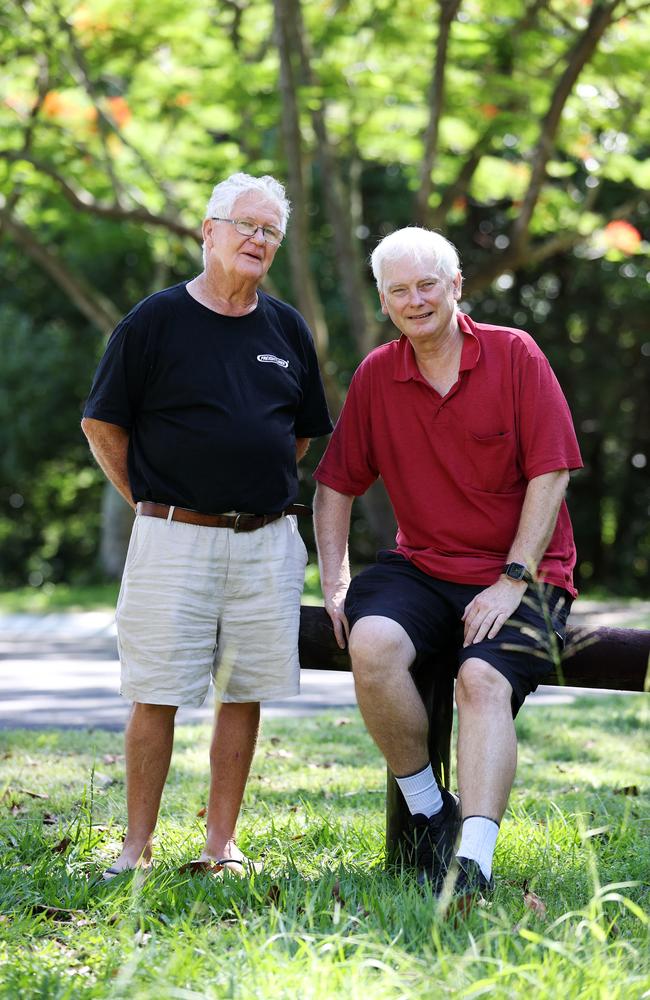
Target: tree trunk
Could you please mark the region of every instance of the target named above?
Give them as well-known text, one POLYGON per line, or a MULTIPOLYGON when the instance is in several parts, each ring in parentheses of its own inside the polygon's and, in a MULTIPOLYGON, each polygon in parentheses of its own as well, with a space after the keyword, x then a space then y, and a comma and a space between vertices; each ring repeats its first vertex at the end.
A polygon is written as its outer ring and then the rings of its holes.
POLYGON ((103 493, 102 502, 102 530, 100 548, 100 564, 103 572, 111 579, 119 579, 124 567, 134 515, 132 510, 110 482, 106 482, 103 493))

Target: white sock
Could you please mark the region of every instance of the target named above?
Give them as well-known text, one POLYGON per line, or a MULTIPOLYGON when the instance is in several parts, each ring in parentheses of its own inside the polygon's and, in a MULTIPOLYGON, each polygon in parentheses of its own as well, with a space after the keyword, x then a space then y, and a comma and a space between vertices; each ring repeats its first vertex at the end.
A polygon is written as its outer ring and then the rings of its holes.
POLYGON ((490 880, 492 870, 492 860, 500 825, 493 820, 482 816, 471 816, 463 820, 461 841, 455 856, 475 860, 479 865, 485 877, 490 880))
POLYGON ((444 803, 430 763, 425 768, 414 774, 401 777, 396 777, 396 781, 405 799, 411 815, 422 814, 429 818, 440 811, 444 803))

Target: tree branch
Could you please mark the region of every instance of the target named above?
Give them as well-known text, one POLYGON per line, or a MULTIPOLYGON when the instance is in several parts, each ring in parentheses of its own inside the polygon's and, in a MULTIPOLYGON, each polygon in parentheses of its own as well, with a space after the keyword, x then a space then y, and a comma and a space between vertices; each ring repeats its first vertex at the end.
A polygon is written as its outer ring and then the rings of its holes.
POLYGON ((612 0, 608 3, 594 4, 586 29, 576 40, 567 57, 567 64, 556 85, 547 111, 541 124, 540 134, 532 156, 532 166, 530 182, 524 198, 521 210, 512 227, 512 244, 519 253, 528 243, 530 222, 546 177, 546 168, 552 152, 563 109, 583 68, 590 60, 599 42, 612 20, 615 9, 622 0, 612 0))
POLYGON ((85 189, 76 189, 50 165, 25 152, 9 150, 0 150, 0 158, 12 162, 28 162, 38 171, 56 182, 67 201, 76 209, 101 217, 113 220, 143 224, 164 228, 181 237, 189 237, 201 245, 201 236, 197 231, 178 222, 174 219, 166 216, 155 215, 143 207, 128 209, 116 204, 110 205, 100 203, 85 189))
MULTIPOLYGON (((337 265, 350 333, 362 356, 377 344, 379 329, 369 305, 368 288, 362 265, 363 254, 353 232, 349 200, 345 194, 339 165, 329 137, 323 100, 310 112, 317 142, 316 153, 320 169, 320 176, 324 191, 327 214, 332 229, 337 265)), ((313 89, 318 83, 313 68, 302 12, 300 0, 288 0, 293 9, 291 20, 293 31, 293 46, 299 57, 302 83, 313 89)))
POLYGON ((294 291, 298 305, 313 333, 320 358, 326 359, 329 335, 321 304, 309 266, 309 238, 306 185, 303 173, 304 169, 299 114, 296 97, 297 88, 291 41, 292 33, 291 12, 288 0, 273 0, 276 43, 279 56, 279 80, 281 100, 281 123, 284 147, 287 164, 288 188, 295 208, 288 247, 294 291))
POLYGON ((0 213, 0 220, 7 231, 40 268, 48 274, 87 319, 104 335, 110 333, 120 319, 120 312, 110 300, 95 289, 79 275, 75 275, 55 251, 39 242, 29 228, 14 218, 6 208, 1 208, 0 213))
POLYGON ((460 0, 439 0, 439 26, 434 63, 428 96, 428 103, 430 114, 424 137, 424 153, 420 173, 420 183, 415 202, 415 220, 420 225, 426 224, 429 213, 429 200, 432 189, 432 175, 436 162, 438 146, 440 121, 444 105, 445 87, 445 71, 451 26, 460 6, 460 0))

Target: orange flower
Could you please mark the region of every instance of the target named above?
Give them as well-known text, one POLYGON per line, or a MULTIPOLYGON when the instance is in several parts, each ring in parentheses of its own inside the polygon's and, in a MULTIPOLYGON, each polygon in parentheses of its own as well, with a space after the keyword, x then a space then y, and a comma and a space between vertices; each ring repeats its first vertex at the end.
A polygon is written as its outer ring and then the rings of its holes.
POLYGON ((491 119, 499 114, 500 110, 496 105, 489 103, 483 104, 478 107, 484 118, 491 119))
POLYGON ((119 127, 123 127, 132 119, 132 114, 126 99, 120 96, 108 98, 108 103, 111 115, 119 127))
POLYGON ((69 105, 58 91, 48 91, 45 96, 42 103, 42 110, 45 115, 49 117, 58 117, 65 113, 69 105))
POLYGON ((180 92, 174 100, 174 104, 180 107, 186 107, 191 103, 192 99, 191 95, 187 92, 180 92))
POLYGON ((608 248, 616 249, 626 254, 632 254, 637 251, 641 243, 641 234, 633 225, 626 221, 622 220, 609 222, 604 229, 604 237, 608 248))

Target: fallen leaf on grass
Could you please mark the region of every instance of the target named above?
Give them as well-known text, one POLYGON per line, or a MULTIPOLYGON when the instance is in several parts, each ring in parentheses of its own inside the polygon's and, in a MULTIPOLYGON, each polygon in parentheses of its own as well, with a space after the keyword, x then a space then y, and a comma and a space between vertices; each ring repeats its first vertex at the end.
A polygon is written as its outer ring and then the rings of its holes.
POLYGON ((11 758, 13 755, 11 751, 7 751, 2 753, 2 755, 0 755, 0 759, 5 760, 11 758))
POLYGON ((52 851, 56 853, 64 853, 72 842, 71 838, 65 835, 58 843, 52 847, 52 851))
POLYGON ((628 786, 625 786, 621 788, 614 789, 614 794, 617 795, 633 796, 636 797, 640 794, 638 785, 632 785, 628 786))
POLYGON ((535 893, 529 890, 524 892, 524 904, 529 909, 537 916, 544 918, 546 916, 547 908, 543 900, 535 893))
POLYGON ((205 817, 207 813, 207 807, 204 806, 196 812, 197 817, 205 817))
POLYGON ((48 794, 39 792, 32 790, 24 788, 19 788, 15 790, 17 793, 25 795, 29 797, 43 800, 47 800, 50 796, 48 794))
POLYGON ((103 759, 103 763, 109 765, 123 762, 125 758, 123 754, 105 754, 102 759, 103 759))
POLYGON ((26 812, 26 809, 17 802, 13 802, 10 807, 10 811, 13 816, 17 816, 22 814, 26 812))
POLYGON ((277 750, 266 750, 266 756, 270 758, 276 758, 289 759, 294 757, 294 754, 290 751, 281 748, 277 750))
POLYGON ((341 905, 345 905, 345 901, 341 894, 340 884, 338 880, 336 880, 332 888, 331 896, 341 905))
POLYGON ((335 726, 339 727, 351 724, 352 719, 348 717, 340 717, 335 720, 334 723, 335 726))
POLYGON ((42 821, 44 825, 56 825, 58 822, 58 817, 54 814, 49 812, 45 812, 42 817, 42 821))

